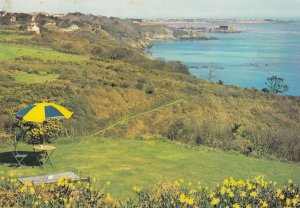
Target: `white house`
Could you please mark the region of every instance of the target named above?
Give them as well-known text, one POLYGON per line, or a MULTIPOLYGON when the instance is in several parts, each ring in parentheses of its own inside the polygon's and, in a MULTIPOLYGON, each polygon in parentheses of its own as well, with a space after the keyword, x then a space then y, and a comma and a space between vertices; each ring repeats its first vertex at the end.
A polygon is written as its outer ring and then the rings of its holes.
POLYGON ((35 23, 31 24, 33 25, 27 26, 27 30, 33 32, 35 32, 38 36, 40 33, 40 29, 35 23))

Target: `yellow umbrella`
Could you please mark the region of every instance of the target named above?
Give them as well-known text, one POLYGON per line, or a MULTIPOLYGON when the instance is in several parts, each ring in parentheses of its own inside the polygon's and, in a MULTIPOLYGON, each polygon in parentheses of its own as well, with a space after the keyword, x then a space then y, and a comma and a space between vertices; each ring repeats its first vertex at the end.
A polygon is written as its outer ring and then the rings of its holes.
POLYGON ((32 122, 43 122, 49 118, 64 118, 69 119, 72 115, 74 113, 61 106, 53 103, 38 103, 29 106, 16 113, 17 117, 21 118, 25 121, 32 122))

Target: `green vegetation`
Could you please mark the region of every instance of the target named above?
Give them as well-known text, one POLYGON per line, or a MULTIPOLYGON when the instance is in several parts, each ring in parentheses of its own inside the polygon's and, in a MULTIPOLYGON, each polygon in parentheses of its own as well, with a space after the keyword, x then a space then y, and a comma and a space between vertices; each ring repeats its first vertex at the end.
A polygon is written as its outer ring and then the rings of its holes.
POLYGON ((20 72, 15 76, 15 80, 16 82, 28 84, 41 83, 49 82, 57 80, 57 79, 59 76, 60 75, 52 74, 39 75, 37 74, 31 74, 24 72, 20 72))
POLYGON ((257 177, 254 179, 248 180, 229 178, 225 178, 221 184, 210 189, 204 184, 200 182, 196 183, 186 182, 182 179, 174 181, 174 184, 166 183, 161 183, 148 190, 142 190, 138 187, 132 187, 136 194, 134 198, 119 199, 114 197, 109 192, 110 181, 94 189, 93 184, 97 179, 83 182, 71 180, 67 177, 63 178, 58 178, 57 182, 53 184, 42 184, 36 185, 28 181, 19 184, 11 171, 7 176, 0 173, 0 180, 1 196, 6 196, 0 198, 0 207, 7 207, 84 207, 122 208, 135 207, 157 207, 162 208, 167 207, 178 208, 207 207, 211 208, 220 207, 246 208, 257 207, 267 208, 268 207, 297 207, 300 205, 299 194, 299 185, 289 178, 288 182, 283 186, 278 185, 276 181, 269 181, 262 177, 257 177))
POLYGON ((45 61, 50 60, 59 61, 74 62, 78 62, 82 61, 87 60, 84 56, 78 56, 59 52, 46 48, 31 46, 24 45, 8 44, 2 44, 1 42, 0 49, 0 61, 12 59, 19 57, 28 56, 33 58, 37 58, 45 61))
POLYGON ((264 89, 265 91, 273 93, 283 93, 287 91, 288 91, 288 87, 285 83, 284 85, 284 79, 280 77, 274 76, 267 78, 267 82, 265 84, 267 85, 267 89, 264 89))
MULTIPOLYGON (((60 104, 74 111, 74 117, 70 120, 64 122, 68 135, 75 137, 97 132, 112 124, 119 124, 100 133, 100 136, 111 138, 115 137, 124 138, 140 137, 146 134, 155 135, 195 146, 202 145, 219 148, 228 151, 234 150, 249 156, 267 156, 296 161, 300 161, 300 101, 299 97, 281 96, 252 89, 242 89, 238 87, 216 84, 190 76, 185 66, 178 62, 168 62, 161 60, 152 60, 145 56, 138 47, 131 47, 145 41, 143 34, 147 32, 156 33, 165 30, 163 26, 152 27, 136 24, 131 20, 123 20, 116 18, 99 17, 74 13, 61 18, 39 15, 36 20, 41 30, 41 35, 33 35, 28 39, 15 39, 14 42, 3 40, 0 46, 0 59, 1 63, 0 74, 0 116, 0 140, 5 141, 14 136, 12 128, 16 122, 15 113, 22 108, 35 102, 48 101, 60 104), (73 24, 79 25, 80 30, 66 32, 66 28, 73 24), (159 107, 180 99, 184 101, 164 108, 159 107), (160 109, 147 114, 142 114, 156 108, 160 109)), ((14 14, 19 21, 11 24, 4 17, 0 17, 0 31, 6 34, 27 35, 24 30, 31 19, 29 14, 14 14)), ((20 140, 29 141, 28 135, 24 137, 17 135, 20 140)))
MULTIPOLYGON (((229 177, 241 178, 245 179, 257 176, 264 176, 269 179, 282 183, 289 178, 299 181, 299 177, 300 167, 298 163, 293 163, 281 162, 277 160, 259 159, 246 157, 236 153, 227 153, 204 147, 189 147, 166 140, 112 139, 103 139, 96 137, 86 137, 82 138, 66 140, 60 140, 52 144, 57 148, 51 158, 54 167, 47 166, 44 168, 35 167, 35 168, 23 166, 16 169, 12 169, 6 165, 0 167, 1 170, 7 171, 12 171, 17 177, 26 176, 39 175, 69 171, 74 171, 83 176, 89 176, 100 179, 103 183, 107 181, 111 181, 111 191, 115 194, 124 196, 132 193, 132 187, 137 186, 143 188, 148 188, 160 181, 167 181, 171 182, 177 179, 182 178, 195 183, 199 180, 209 185, 213 185, 219 182, 224 178, 229 177)), ((18 150, 25 150, 32 151, 31 145, 18 145, 18 150)), ((0 150, 2 152, 11 151, 7 148, 0 150)))

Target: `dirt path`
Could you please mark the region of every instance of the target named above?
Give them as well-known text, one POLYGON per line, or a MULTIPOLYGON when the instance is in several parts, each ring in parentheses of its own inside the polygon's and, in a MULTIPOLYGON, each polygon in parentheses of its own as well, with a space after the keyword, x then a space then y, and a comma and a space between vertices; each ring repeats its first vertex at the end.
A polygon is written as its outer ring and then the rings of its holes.
POLYGON ((150 113, 157 111, 161 109, 184 101, 184 99, 179 99, 174 101, 173 101, 169 103, 165 104, 150 110, 140 113, 139 113, 135 115, 123 118, 113 123, 101 130, 96 132, 89 136, 94 136, 114 127, 126 121, 134 119, 144 115, 150 113))

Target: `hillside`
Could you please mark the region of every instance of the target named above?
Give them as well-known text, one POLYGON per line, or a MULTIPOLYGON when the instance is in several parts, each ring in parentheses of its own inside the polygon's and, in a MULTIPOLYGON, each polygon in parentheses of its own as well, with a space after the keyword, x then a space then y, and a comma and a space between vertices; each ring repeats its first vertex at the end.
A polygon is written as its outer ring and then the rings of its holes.
POLYGON ((300 161, 300 97, 279 96, 252 89, 243 89, 233 86, 224 86, 190 76, 185 66, 178 62, 168 62, 150 59, 141 52, 141 44, 147 42, 144 36, 146 30, 151 35, 151 30, 145 26, 135 23, 131 20, 123 20, 115 18, 99 17, 74 13, 63 17, 37 16, 35 20, 39 25, 41 34, 37 35, 24 30, 33 18, 27 14, 8 14, 0 19, 0 58, 1 64, 0 75, 0 122, 1 140, 6 140, 9 136, 12 126, 16 121, 14 115, 17 110, 31 103, 45 101, 52 101, 63 105, 74 111, 74 118, 64 123, 70 136, 87 135, 100 130, 121 119, 142 113, 166 104, 178 99, 183 99, 183 102, 125 121, 106 131, 101 132, 101 136, 110 137, 142 137, 146 135, 156 135, 194 145, 202 144, 227 150, 235 150, 247 155, 272 155, 279 158, 300 161), (72 24, 77 24, 80 29, 65 31, 72 24), (16 16, 16 22, 10 22, 11 16, 16 16))

